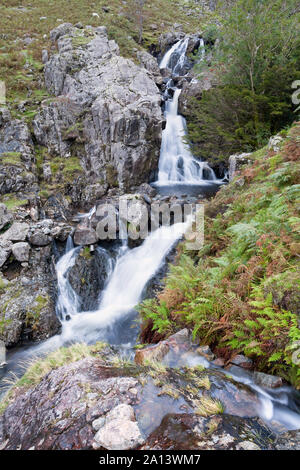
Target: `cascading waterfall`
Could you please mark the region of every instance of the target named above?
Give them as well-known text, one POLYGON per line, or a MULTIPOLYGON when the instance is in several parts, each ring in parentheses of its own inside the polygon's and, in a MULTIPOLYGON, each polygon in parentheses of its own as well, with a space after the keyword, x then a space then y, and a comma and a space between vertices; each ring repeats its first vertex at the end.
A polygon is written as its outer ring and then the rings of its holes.
MULTIPOLYGON (((198 160, 193 156, 189 147, 184 141, 186 134, 186 122, 183 116, 178 113, 178 100, 182 89, 175 87, 172 78, 167 83, 165 95, 167 99, 165 108, 166 126, 163 132, 161 150, 159 164, 158 185, 172 185, 180 183, 197 185, 218 182, 214 172, 210 167, 207 162, 202 162, 198 160), (173 97, 169 98, 172 91, 174 91, 173 97)), ((184 40, 178 41, 165 55, 160 64, 160 68, 170 68, 174 77, 184 73, 184 67, 189 38, 184 40)), ((202 39, 200 46, 202 58, 204 53, 204 43, 202 39)))

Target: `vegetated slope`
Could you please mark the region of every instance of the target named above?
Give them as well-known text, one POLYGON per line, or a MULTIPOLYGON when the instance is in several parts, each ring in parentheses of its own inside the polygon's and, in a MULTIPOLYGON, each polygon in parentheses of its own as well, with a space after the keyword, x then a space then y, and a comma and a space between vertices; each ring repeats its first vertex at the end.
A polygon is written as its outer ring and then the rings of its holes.
POLYGON ((228 359, 236 352, 242 352, 253 359, 257 369, 279 374, 300 389, 300 372, 298 356, 300 335, 299 322, 300 307, 299 274, 300 222, 299 213, 300 179, 300 124, 296 123, 287 134, 279 151, 275 153, 266 147, 254 153, 250 157, 253 163, 245 168, 234 182, 222 188, 215 198, 206 205, 205 228, 205 244, 200 252, 187 251, 185 243, 180 244, 177 262, 166 279, 164 290, 154 299, 146 301, 139 307, 145 323, 141 340, 167 335, 184 325, 192 327, 195 335, 204 344, 210 344, 218 354, 228 359))
MULTIPOLYGON (((197 31, 208 14, 202 4, 192 3, 193 15, 189 15, 190 8, 188 4, 179 0, 158 0, 146 1, 143 10, 143 36, 142 45, 139 44, 139 13, 136 0, 129 0, 125 3, 118 0, 112 0, 108 2, 101 0, 71 0, 25 0, 21 2, 14 0, 7 0, 0 7, 0 80, 6 81, 8 104, 12 105, 16 104, 21 100, 29 99, 33 102, 47 96, 46 92, 39 89, 43 83, 41 75, 43 65, 41 61, 43 49, 50 49, 49 31, 65 22, 76 24, 80 22, 84 25, 98 26, 105 25, 108 29, 109 36, 119 44, 121 55, 128 57, 136 57, 134 49, 142 47, 147 48, 156 44, 161 33, 169 30, 174 23, 180 23, 185 31, 191 33, 197 31)), ((31 114, 27 113, 29 119, 31 114)))

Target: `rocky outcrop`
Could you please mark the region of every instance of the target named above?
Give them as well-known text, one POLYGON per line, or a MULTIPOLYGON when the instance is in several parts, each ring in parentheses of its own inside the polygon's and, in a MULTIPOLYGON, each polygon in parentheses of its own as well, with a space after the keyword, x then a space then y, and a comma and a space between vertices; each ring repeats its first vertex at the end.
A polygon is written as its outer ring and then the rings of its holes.
POLYGON ((162 118, 160 106, 161 97, 155 82, 159 81, 159 72, 146 53, 139 56, 141 63, 147 67, 135 65, 131 60, 121 57, 116 43, 108 39, 106 31, 104 27, 79 29, 68 24, 62 25, 51 33, 52 40, 57 41, 58 51, 45 65, 45 78, 47 89, 58 98, 50 102, 45 102, 33 123, 35 137, 40 145, 47 147, 48 151, 62 159, 76 158, 80 163, 85 180, 88 197, 103 195, 108 187, 119 186, 123 191, 148 180, 157 166, 161 137, 162 118))
POLYGON ((192 71, 190 73, 188 79, 183 82, 182 92, 179 97, 178 106, 179 113, 187 117, 188 119, 189 112, 189 108, 192 104, 191 99, 195 99, 200 100, 202 96, 203 92, 208 90, 217 85, 217 80, 215 74, 208 69, 207 69, 196 77, 192 71))
POLYGON ((105 250, 97 249, 93 252, 90 252, 90 249, 86 246, 77 257, 74 266, 72 266, 68 272, 68 279, 73 289, 80 298, 80 304, 79 309, 82 308, 86 311, 96 309, 99 303, 99 296, 105 285, 113 262, 105 250))
POLYGON ((0 418, 0 440, 2 449, 62 450, 73 449, 103 449, 114 450, 137 449, 236 449, 244 450, 275 449, 275 435, 256 417, 241 419, 242 411, 245 403, 241 398, 239 385, 223 377, 212 371, 203 371, 198 367, 175 369, 169 369, 156 363, 145 366, 138 366, 127 363, 118 363, 108 347, 95 345, 88 357, 52 370, 35 385, 29 388, 14 388, 6 400, 6 408, 0 418), (230 409, 223 401, 224 414, 215 394, 218 388, 222 390, 223 396, 229 392, 233 405, 236 399, 236 405, 230 409))
POLYGON ((229 183, 233 180, 236 175, 236 174, 243 166, 248 164, 252 162, 249 159, 250 153, 241 153, 243 154, 235 155, 231 155, 229 158, 229 183))
POLYGON ((0 108, 0 195, 3 194, 22 191, 33 191, 37 186, 37 178, 34 172, 34 165, 35 161, 33 144, 28 126, 25 122, 21 120, 13 119, 6 108, 0 108))

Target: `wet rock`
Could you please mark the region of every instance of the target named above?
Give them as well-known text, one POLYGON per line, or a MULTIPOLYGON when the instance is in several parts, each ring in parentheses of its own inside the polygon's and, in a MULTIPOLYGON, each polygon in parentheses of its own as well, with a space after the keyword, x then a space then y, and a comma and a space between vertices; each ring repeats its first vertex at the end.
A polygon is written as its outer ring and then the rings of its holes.
POLYGON ((224 359, 220 358, 215 359, 213 362, 212 360, 213 365, 214 365, 218 367, 224 367, 225 363, 224 359))
POLYGON ((12 222, 13 218, 13 216, 7 209, 6 205, 4 204, 0 204, 0 231, 7 225, 12 222))
POLYGON ((17 261, 21 262, 26 262, 29 260, 30 248, 29 244, 25 242, 21 242, 14 244, 12 247, 12 252, 17 261))
POLYGON ((75 231, 74 236, 74 241, 75 245, 84 246, 96 244, 98 240, 96 232, 93 228, 85 226, 78 226, 75 231))
POLYGON ((72 287, 79 297, 80 299, 80 309, 87 310, 91 310, 98 307, 99 296, 104 287, 110 271, 112 261, 107 253, 99 249, 92 253, 90 252, 89 248, 84 248, 77 257, 74 266, 71 267, 68 273, 68 279, 72 287))
POLYGON ((232 359, 231 358, 230 363, 243 368, 246 369, 251 369, 253 366, 253 361, 249 358, 248 358, 243 355, 237 355, 232 359))
POLYGON ((95 440, 94 449, 104 448, 110 450, 124 450, 135 449, 144 443, 144 439, 136 421, 135 420, 134 410, 130 405, 122 404, 112 410, 106 417, 106 424, 102 427, 100 429, 95 436, 95 440))
POLYGON ((282 386, 283 385, 283 381, 281 377, 271 375, 259 372, 254 372, 253 376, 254 378, 255 383, 260 386, 268 388, 277 388, 282 386))
POLYGON ((166 355, 169 351, 170 348, 169 345, 164 342, 161 342, 156 345, 148 347, 144 349, 136 350, 135 357, 135 362, 140 365, 143 364, 148 361, 156 361, 161 362, 162 360, 166 355))
POLYGON ((9 240, 15 242, 21 241, 25 241, 29 230, 29 226, 27 223, 19 222, 14 222, 12 225, 0 238, 4 240, 9 240))
POLYGON ((202 356, 209 361, 213 361, 215 357, 215 356, 212 352, 209 346, 201 346, 197 348, 196 352, 200 355, 202 356))
POLYGON ((276 441, 275 448, 276 446, 276 450, 300 450, 300 430, 296 430, 294 431, 290 431, 280 435, 276 441))
POLYGON ((190 79, 184 81, 181 94, 180 94, 178 102, 178 109, 179 113, 183 115, 188 117, 189 111, 191 104, 190 100, 193 98, 200 100, 204 91, 210 90, 213 87, 217 85, 217 78, 215 74, 208 69, 196 77, 194 75, 192 71, 189 75, 190 79))
POLYGON ((194 414, 169 414, 163 418, 160 425, 147 439, 141 450, 151 449, 154 450, 179 450, 183 449, 188 450, 240 450, 245 447, 256 449, 273 449, 274 447, 272 434, 263 424, 256 420, 242 420, 241 418, 225 415, 212 416, 207 418, 201 417, 194 414))

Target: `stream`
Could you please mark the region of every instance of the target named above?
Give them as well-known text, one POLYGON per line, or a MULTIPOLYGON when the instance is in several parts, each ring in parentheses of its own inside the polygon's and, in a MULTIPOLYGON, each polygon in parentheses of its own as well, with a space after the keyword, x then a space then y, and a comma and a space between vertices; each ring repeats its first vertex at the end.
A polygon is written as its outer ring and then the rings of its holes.
MULTIPOLYGON (((64 253, 56 264, 57 282, 57 299, 56 312, 62 324, 61 333, 39 344, 17 348, 8 352, 6 369, 0 369, 0 377, 12 372, 19 376, 23 373, 22 362, 60 347, 75 342, 84 342, 92 344, 98 341, 103 341, 115 346, 120 353, 132 357, 139 332, 138 316, 135 307, 144 297, 148 283, 163 266, 167 255, 187 230, 189 221, 170 226, 162 226, 154 232, 138 247, 130 249, 125 241, 117 246, 114 256, 106 247, 97 247, 98 252, 105 260, 108 274, 105 287, 99 295, 97 310, 80 312, 80 300, 68 280, 68 273, 80 252, 81 247, 74 247, 71 236, 67 242, 64 253)), ((158 179, 154 185, 162 196, 167 194, 178 195, 186 194, 205 197, 213 195, 224 181, 218 179, 208 163, 200 161, 193 156, 188 146, 182 141, 186 133, 186 123, 184 118, 178 114, 178 101, 181 90, 175 87, 172 77, 181 75, 184 69, 188 44, 188 38, 175 43, 160 62, 160 69, 169 68, 171 72, 164 94, 166 126, 163 133, 158 175, 158 179)), ((269 424, 273 419, 287 429, 300 429, 300 417, 292 388, 287 386, 274 390, 263 389, 255 384, 250 375, 232 376, 237 381, 247 385, 257 394, 261 404, 260 417, 269 424)), ((202 358, 195 359, 192 355, 189 361, 182 365, 195 365, 195 361, 207 368, 217 368, 202 358)), ((93 217, 95 207, 85 217, 93 217)), ((200 47, 205 48, 202 40, 200 47)), ((230 375, 225 370, 223 375, 230 375)))

